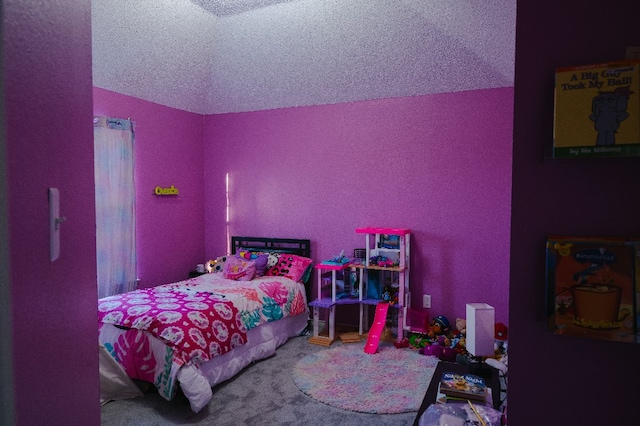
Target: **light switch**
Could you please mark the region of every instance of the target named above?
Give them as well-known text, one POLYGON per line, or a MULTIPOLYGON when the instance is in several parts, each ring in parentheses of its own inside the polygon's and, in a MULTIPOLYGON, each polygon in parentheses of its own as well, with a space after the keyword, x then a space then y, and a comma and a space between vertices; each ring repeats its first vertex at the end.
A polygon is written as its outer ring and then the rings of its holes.
POLYGON ((53 262, 60 256, 60 248, 59 203, 59 190, 56 188, 49 188, 48 192, 49 204, 50 239, 50 261, 53 262))

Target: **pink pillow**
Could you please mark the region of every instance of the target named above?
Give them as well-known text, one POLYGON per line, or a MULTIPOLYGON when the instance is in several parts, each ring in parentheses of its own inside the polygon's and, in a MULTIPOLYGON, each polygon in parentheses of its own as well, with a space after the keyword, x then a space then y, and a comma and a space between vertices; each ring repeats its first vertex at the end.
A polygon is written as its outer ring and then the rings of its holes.
POLYGON ((255 261, 243 259, 235 257, 228 257, 224 265, 223 274, 224 278, 240 281, 247 281, 252 280, 256 272, 256 268, 255 261))
POLYGON ((292 254, 282 253, 279 255, 278 262, 274 266, 268 269, 265 275, 278 276, 283 276, 291 279, 295 281, 300 281, 303 276, 304 276, 307 269, 312 262, 312 259, 292 254))

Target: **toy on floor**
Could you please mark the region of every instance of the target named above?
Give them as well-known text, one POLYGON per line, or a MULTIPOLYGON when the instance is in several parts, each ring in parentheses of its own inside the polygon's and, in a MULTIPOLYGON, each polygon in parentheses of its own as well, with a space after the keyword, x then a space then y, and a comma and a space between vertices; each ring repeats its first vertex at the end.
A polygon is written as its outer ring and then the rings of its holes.
POLYGON ((494 348, 496 359, 500 360, 504 356, 506 356, 508 347, 508 329, 506 325, 502 323, 496 323, 495 325, 494 344, 494 348))
POLYGON ((445 340, 444 336, 440 336, 439 340, 425 346, 419 350, 421 354, 426 355, 433 356, 439 358, 440 360, 452 362, 455 361, 458 354, 457 350, 449 346, 444 344, 445 340))
MULTIPOLYGON (((430 322, 426 334, 413 333, 395 347, 404 347, 411 346, 418 349, 421 354, 434 356, 442 360, 461 363, 462 364, 470 364, 474 357, 470 355, 466 349, 466 319, 457 317, 453 328, 445 315, 439 315, 430 322)), ((506 366, 506 360, 508 329, 502 322, 495 324, 495 341, 494 345, 495 353, 494 357, 489 358, 500 364, 501 369, 506 366)))
POLYGON ((501 371, 503 375, 506 375, 508 370, 508 355, 507 351, 508 347, 507 343, 508 339, 508 329, 506 325, 502 323, 495 323, 494 345, 495 357, 486 359, 487 364, 501 371))
POLYGON ((444 336, 445 340, 444 345, 447 346, 451 343, 447 335, 451 329, 449 320, 443 315, 439 315, 433 319, 430 323, 428 333, 429 338, 436 342, 440 336, 444 336))
MULTIPOLYGON (((495 323, 494 344, 494 356, 488 357, 484 359, 486 363, 506 373, 508 363, 507 350, 508 346, 507 342, 508 338, 508 329, 506 325, 502 323, 495 323)), ((463 364, 472 364, 474 357, 465 351, 460 353, 456 357, 456 362, 463 364)))
POLYGON ((439 315, 430 322, 427 334, 427 342, 428 344, 420 348, 420 353, 425 355, 434 356, 442 360, 450 361, 454 360, 457 353, 454 349, 450 347, 451 341, 449 336, 450 334, 451 328, 449 320, 444 315, 439 315))
POLYGON ((455 330, 452 334, 451 343, 451 347, 457 350, 459 354, 464 354, 466 351, 466 320, 462 318, 456 318, 455 326, 455 330))
POLYGON ((463 335, 466 336, 466 328, 467 324, 466 323, 466 319, 460 318, 456 318, 456 328, 457 334, 463 335))

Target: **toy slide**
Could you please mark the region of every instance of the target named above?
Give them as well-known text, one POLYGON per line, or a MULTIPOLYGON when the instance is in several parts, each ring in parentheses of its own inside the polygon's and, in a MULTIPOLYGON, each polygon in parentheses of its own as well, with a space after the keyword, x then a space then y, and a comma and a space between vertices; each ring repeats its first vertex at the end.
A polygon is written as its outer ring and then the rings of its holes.
POLYGON ((389 307, 389 303, 381 302, 377 304, 376 311, 373 323, 369 331, 368 337, 364 349, 365 353, 370 354, 375 354, 377 351, 380 339, 383 332, 389 307))

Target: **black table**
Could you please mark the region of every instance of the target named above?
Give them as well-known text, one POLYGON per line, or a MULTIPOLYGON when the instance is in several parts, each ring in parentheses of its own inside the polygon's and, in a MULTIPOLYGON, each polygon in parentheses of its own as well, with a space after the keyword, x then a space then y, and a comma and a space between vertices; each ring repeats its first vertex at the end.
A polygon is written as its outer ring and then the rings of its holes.
POLYGON ((491 388, 492 394, 493 406, 496 410, 500 409, 501 399, 501 394, 499 370, 484 364, 482 370, 477 370, 471 371, 470 365, 440 361, 437 365, 432 379, 426 393, 414 422, 414 426, 418 426, 420 417, 431 404, 435 403, 437 395, 439 382, 443 372, 451 372, 461 374, 471 373, 481 376, 485 379, 485 383, 491 388))

